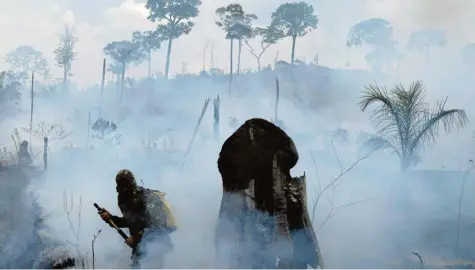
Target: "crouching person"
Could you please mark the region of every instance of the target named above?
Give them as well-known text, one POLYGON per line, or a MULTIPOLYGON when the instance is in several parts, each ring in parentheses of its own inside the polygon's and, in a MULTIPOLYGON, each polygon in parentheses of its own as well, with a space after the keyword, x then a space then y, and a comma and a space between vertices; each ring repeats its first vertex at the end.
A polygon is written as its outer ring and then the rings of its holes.
POLYGON ((118 205, 124 217, 113 216, 108 212, 104 210, 101 214, 101 218, 105 221, 112 220, 115 225, 121 228, 128 228, 130 232, 130 237, 124 241, 132 248, 132 268, 138 269, 142 267, 142 262, 145 257, 153 258, 153 264, 149 267, 156 268, 163 268, 166 255, 174 248, 169 234, 176 230, 176 223, 170 208, 165 198, 165 194, 159 191, 147 189, 137 185, 135 178, 131 171, 127 170, 120 170, 116 176, 116 188, 118 195, 118 205))

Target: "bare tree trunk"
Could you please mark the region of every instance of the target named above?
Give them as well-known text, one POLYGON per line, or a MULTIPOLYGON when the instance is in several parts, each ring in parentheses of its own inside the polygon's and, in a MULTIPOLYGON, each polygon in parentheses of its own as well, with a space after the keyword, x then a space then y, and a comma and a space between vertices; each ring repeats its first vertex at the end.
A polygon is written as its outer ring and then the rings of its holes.
POLYGON ((30 118, 29 137, 29 150, 31 154, 32 152, 32 141, 31 143, 32 137, 32 124, 33 118, 34 100, 34 72, 32 72, 31 87, 31 93, 30 100, 31 98, 30 114, 30 118))
POLYGON ((120 73, 117 73, 116 76, 116 94, 117 100, 119 100, 120 92, 120 73))
POLYGON ((92 113, 88 112, 88 123, 87 138, 87 149, 89 149, 90 145, 90 137, 91 121, 91 114, 92 113))
POLYGON ((168 80, 169 72, 170 60, 172 44, 173 38, 170 37, 169 40, 167 54, 166 64, 165 69, 165 78, 167 78, 168 80))
POLYGON ((306 191, 305 176, 293 178, 289 172, 296 164, 298 160, 298 154, 293 140, 279 128, 264 119, 250 119, 237 129, 224 143, 218 158, 218 167, 222 180, 223 194, 216 229, 216 244, 218 259, 215 268, 244 268, 249 269, 276 268, 276 256, 280 259, 278 267, 297 269, 307 268, 309 264, 314 269, 323 267, 323 262, 314 230, 309 218, 305 195, 306 191), (246 244, 247 239, 252 239, 253 245, 246 244), (270 142, 273 150, 268 150, 270 142), (249 175, 254 176, 250 180, 249 175))
POLYGON ((291 59, 290 74, 292 77, 294 67, 295 53, 295 49, 297 36, 295 35, 296 36, 292 36, 292 48, 291 59))
POLYGON ((68 90, 68 77, 67 66, 68 65, 64 64, 63 69, 63 86, 65 91, 68 90))
POLYGON ((462 215, 462 208, 464 193, 464 191, 468 177, 471 172, 474 168, 474 164, 472 160, 470 160, 467 168, 464 174, 464 178, 463 178, 459 197, 458 206, 458 215, 457 220, 456 239, 455 250, 457 253, 459 249, 460 235, 460 231, 462 215))
POLYGON ((121 81, 121 89, 120 93, 119 106, 123 105, 122 104, 124 88, 125 71, 125 68, 126 64, 127 63, 123 62, 122 70, 121 81))
POLYGON ((218 143, 219 139, 219 131, 220 113, 220 99, 219 95, 213 100, 214 110, 214 114, 213 116, 214 120, 213 125, 214 129, 214 138, 218 143))
POLYGON ((102 116, 103 97, 104 88, 105 84, 106 64, 106 58, 104 58, 103 61, 102 77, 101 84, 100 102, 100 109, 99 116, 102 116))
POLYGON ((241 74, 240 73, 241 64, 241 60, 242 44, 242 39, 239 39, 238 42, 238 58, 237 75, 241 74))
POLYGON ((151 51, 149 51, 148 54, 148 78, 152 77, 151 76, 151 51))
POLYGON ((229 87, 229 96, 231 96, 232 86, 233 68, 233 39, 230 39, 230 70, 229 87))
POLYGON ((203 52, 202 63, 202 71, 204 72, 206 71, 206 67, 205 62, 206 54, 209 44, 208 42, 207 42, 203 52))
POLYGON ((274 124, 278 125, 278 109, 280 94, 279 81, 277 77, 276 78, 276 94, 274 110, 274 124))
POLYGON ((44 137, 44 146, 43 155, 44 169, 45 171, 48 167, 48 137, 44 137))
POLYGON ((346 62, 345 66, 348 66, 346 67, 350 66, 349 56, 350 52, 350 48, 351 47, 347 46, 346 58, 346 62))
POLYGON ((182 170, 185 164, 186 159, 190 151, 196 137, 196 135, 200 126, 207 109, 209 102, 209 100, 211 99, 207 98, 204 103, 200 116, 197 123, 193 134, 191 140, 188 145, 180 167, 180 170, 182 170))
POLYGON ((212 45, 210 56, 210 69, 213 69, 214 67, 214 63, 215 65, 214 60, 214 45, 212 45))
POLYGON ((296 42, 297 36, 292 36, 292 45, 291 60, 291 65, 293 66, 294 63, 295 53, 296 42))

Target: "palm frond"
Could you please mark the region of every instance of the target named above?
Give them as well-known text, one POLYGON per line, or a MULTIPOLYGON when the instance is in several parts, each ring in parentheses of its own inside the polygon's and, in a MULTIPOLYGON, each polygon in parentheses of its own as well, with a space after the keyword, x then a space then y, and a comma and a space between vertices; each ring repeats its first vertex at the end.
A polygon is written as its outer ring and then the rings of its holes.
POLYGON ((423 120, 421 120, 419 126, 416 126, 414 132, 415 135, 410 145, 410 149, 415 149, 419 147, 426 145, 435 141, 435 137, 438 135, 438 131, 440 122, 443 124, 445 132, 448 133, 454 127, 458 129, 465 127, 469 121, 465 111, 461 109, 456 109, 444 110, 447 98, 438 102, 433 111, 434 112, 426 113, 423 120))
POLYGON ((377 148, 392 148, 401 157, 402 167, 406 168, 409 160, 414 166, 417 156, 417 151, 421 148, 430 143, 434 142, 438 132, 439 124, 442 123, 446 132, 449 132, 454 126, 458 129, 466 126, 468 122, 467 116, 464 110, 458 109, 445 110, 445 106, 447 98, 436 102, 435 106, 431 108, 425 101, 425 92, 423 83, 417 80, 406 89, 402 84, 396 85, 389 94, 386 89, 378 86, 371 86, 367 87, 359 104, 363 111, 373 103, 378 103, 378 107, 372 112, 371 118, 375 123, 378 129, 377 138, 370 139, 367 143, 377 148))
POLYGON ((419 81, 416 81, 409 86, 408 90, 401 84, 395 86, 391 92, 394 104, 400 120, 402 152, 404 153, 408 151, 407 147, 410 143, 414 135, 412 131, 415 125, 423 115, 427 112, 428 106, 424 101, 425 95, 423 82, 419 81))
POLYGON ((404 138, 403 129, 403 122, 401 118, 399 106, 394 98, 390 96, 387 90, 384 86, 372 85, 366 87, 360 102, 359 104, 362 111, 366 110, 371 105, 378 102, 378 106, 372 111, 371 119, 378 130, 378 135, 385 138, 390 141, 394 147, 402 146, 401 139, 404 138))
POLYGON ((363 146, 369 150, 369 151, 382 150, 389 149, 393 150, 393 153, 397 154, 399 158, 401 155, 400 151, 391 141, 380 136, 370 136, 365 142, 364 140, 363 146))

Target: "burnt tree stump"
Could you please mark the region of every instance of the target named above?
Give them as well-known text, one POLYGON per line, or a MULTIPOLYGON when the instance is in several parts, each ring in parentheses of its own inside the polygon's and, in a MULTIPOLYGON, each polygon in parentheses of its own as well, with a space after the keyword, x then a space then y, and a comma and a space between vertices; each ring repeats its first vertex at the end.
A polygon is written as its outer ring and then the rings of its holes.
POLYGON ((308 265, 315 268, 319 267, 323 268, 323 262, 316 236, 309 218, 306 202, 305 176, 292 178, 289 171, 297 164, 298 154, 293 140, 281 129, 267 120, 255 118, 247 121, 232 134, 223 144, 218 161, 218 168, 222 178, 223 194, 216 233, 217 267, 222 268, 289 268, 306 269, 308 265), (277 257, 279 262, 277 266, 277 257))

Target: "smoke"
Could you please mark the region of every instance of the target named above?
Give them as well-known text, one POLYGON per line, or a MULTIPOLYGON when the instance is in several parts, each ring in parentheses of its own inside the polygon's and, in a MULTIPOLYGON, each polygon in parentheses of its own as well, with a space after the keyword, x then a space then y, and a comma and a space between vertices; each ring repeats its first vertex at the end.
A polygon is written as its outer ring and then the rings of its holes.
MULTIPOLYGON (((4 196, 1 202, 2 206, 2 229, 1 233, 3 238, 1 247, 0 260, 0 268, 25 268, 46 269, 56 267, 62 264, 66 267, 70 267, 74 266, 74 256, 65 245, 62 241, 50 235, 51 231, 48 227, 45 222, 47 218, 43 207, 39 204, 37 195, 34 191, 26 189, 14 189, 15 185, 8 186, 4 185, 4 196), (6 216, 7 210, 11 212, 6 216)), ((11 177, 7 180, 20 182, 22 179, 18 177, 11 177)))
MULTIPOLYGON (((72 132, 68 139, 50 142, 49 167, 44 179, 36 183, 39 202, 47 215, 45 222, 57 240, 67 244, 66 248, 78 258, 85 257, 91 267, 91 245, 94 235, 102 230, 95 243, 95 264, 97 268, 127 268, 130 264, 130 250, 117 233, 100 219, 92 203, 97 203, 114 214, 121 215, 117 203, 114 178, 118 170, 125 168, 130 169, 145 187, 165 192, 178 221, 178 230, 170 235, 175 248, 166 258, 165 267, 178 268, 212 268, 216 260, 215 230, 222 193, 221 180, 216 163, 221 144, 235 129, 228 123, 231 116, 236 117, 239 124, 252 117, 270 118, 273 112, 274 78, 271 74, 269 80, 247 82, 252 90, 241 94, 231 102, 219 89, 227 89, 218 83, 205 80, 162 91, 152 97, 165 112, 155 117, 146 116, 141 107, 146 102, 126 103, 132 112, 117 128, 123 139, 121 147, 107 148, 94 138, 88 141, 97 149, 86 149, 87 137, 88 110, 96 103, 96 93, 83 92, 57 108, 46 105, 56 101, 54 97, 37 98, 35 121, 55 122, 65 116, 72 119, 64 122, 65 128, 72 132), (214 97, 221 93, 220 143, 213 140, 212 107, 208 108, 183 169, 179 168, 200 113, 205 97, 214 97), (154 150, 149 157, 148 142, 149 133, 152 142, 173 138, 173 149, 154 150), (73 207, 69 219, 62 199, 65 192, 73 207), (70 143, 77 144, 81 148, 66 148, 70 143)), ((422 249, 427 254, 436 253, 423 245, 418 236, 428 225, 419 220, 410 221, 404 213, 409 209, 403 202, 410 201, 417 204, 411 219, 421 213, 432 218, 435 210, 421 211, 436 202, 448 200, 456 203, 458 176, 451 177, 453 186, 449 194, 439 191, 446 189, 447 183, 437 182, 436 191, 430 182, 422 181, 420 177, 398 176, 398 158, 384 153, 375 153, 357 164, 322 195, 315 209, 314 224, 327 267, 381 267, 411 256, 411 251, 422 249)), ((334 90, 318 98, 332 100, 334 95, 339 96, 339 102, 322 102, 319 107, 308 109, 298 103, 285 80, 281 80, 282 99, 280 103, 279 116, 287 132, 295 142, 301 158, 292 172, 293 177, 306 173, 309 211, 311 216, 318 192, 354 164, 363 153, 358 150, 356 138, 360 130, 371 131, 367 118, 353 102, 357 97, 357 85, 362 86, 367 82, 360 77, 335 84, 334 90), (336 128, 348 128, 349 142, 331 141, 331 135, 336 128)), ((114 120, 115 86, 110 84, 106 92, 103 118, 114 120)), ((442 162, 449 165, 450 158, 443 159, 446 155, 432 155, 424 155, 422 168, 442 162)), ((436 149, 457 155, 450 143, 451 137, 441 136, 436 149)), ((127 94, 123 100, 148 99, 148 95, 127 94)), ((35 138, 32 143, 35 153, 42 149, 41 140, 35 138)), ((18 226, 16 232, 17 236, 25 236, 30 229, 18 226)), ((13 124, 20 127, 29 114, 25 112, 13 124)), ((151 246, 148 259, 154 259, 155 249, 151 246)), ((27 240, 18 239, 14 242, 28 244, 27 240)), ((42 167, 40 158, 36 158, 36 165, 42 167)), ((98 113, 92 112, 92 119, 96 119, 98 113)), ((33 221, 24 219, 26 225, 33 221)), ((337 78, 346 78, 341 73, 337 78)))
POLYGON ((438 0, 434 1, 426 0, 421 0, 417 1, 408 1, 398 4, 401 6, 405 6, 405 10, 412 19, 413 24, 422 28, 441 28, 450 33, 448 30, 452 29, 461 30, 459 26, 466 24, 469 19, 473 18, 473 13, 471 11, 475 6, 473 1, 462 0, 448 1, 450 2, 438 0), (413 4, 411 6, 407 6, 409 2, 413 4))
MULTIPOLYGON (((334 12, 328 13, 325 4, 320 9, 322 26, 317 32, 332 33, 328 27, 335 28, 334 36, 325 35, 324 48, 312 45, 312 38, 299 40, 306 51, 300 51, 310 59, 318 53, 323 65, 338 63, 344 56, 339 46, 343 47, 349 25, 373 17, 385 17, 395 25, 395 38, 403 47, 410 32, 422 28, 442 28, 446 33, 450 43, 446 54, 435 52, 430 56, 431 64, 416 65, 419 54, 408 52, 401 64, 401 71, 383 75, 370 74, 364 70, 330 70, 325 78, 316 77, 321 67, 310 66, 304 71, 294 70, 295 82, 279 72, 281 91, 279 118, 296 144, 300 158, 291 176, 307 175, 308 210, 312 216, 315 201, 320 191, 338 177, 337 184, 328 188, 315 207, 314 225, 327 268, 419 267, 412 251, 420 251, 429 266, 439 257, 446 262, 457 257, 452 250, 460 185, 467 160, 473 156, 472 125, 459 132, 455 131, 447 135, 440 131, 437 143, 422 151, 422 161, 415 169, 421 172, 401 176, 397 156, 378 152, 352 166, 363 154, 356 139, 360 132, 374 132, 367 113, 362 113, 357 106, 363 87, 372 82, 389 85, 421 78, 426 83, 428 103, 448 94, 448 108, 466 108, 469 118, 473 118, 473 75, 460 64, 458 48, 474 36, 470 29, 473 8, 469 1, 373 1, 350 16, 351 22, 334 12), (348 141, 338 141, 331 135, 339 128, 347 129, 348 141), (345 22, 325 25, 325 16, 345 22), (403 265, 404 259, 415 264, 403 265)), ((90 111, 92 121, 98 118, 99 91, 96 87, 66 94, 60 92, 44 94, 39 85, 36 89, 34 126, 40 123, 61 124, 71 133, 66 139, 50 141, 49 167, 43 179, 34 180, 36 194, 46 216, 44 223, 50 234, 78 259, 87 258, 88 266, 92 266, 92 243, 94 236, 101 232, 94 243, 95 268, 127 268, 130 264, 130 250, 117 233, 100 219, 92 203, 97 203, 114 214, 121 215, 117 205, 114 177, 119 169, 129 168, 145 187, 165 192, 178 221, 178 230, 170 235, 175 249, 166 257, 165 268, 211 268, 216 261, 215 232, 222 193, 221 179, 216 163, 222 142, 237 128, 230 121, 230 117, 237 118, 237 126, 252 117, 273 118, 275 72, 264 72, 259 74, 242 74, 236 81, 232 99, 228 99, 228 77, 202 77, 191 75, 169 83, 159 80, 153 92, 141 86, 134 91, 126 90, 122 106, 130 110, 125 119, 119 122, 115 83, 109 83, 104 92, 103 117, 118 124, 117 132, 122 134, 122 146, 113 148, 104 146, 100 140, 88 139, 88 115, 90 111), (209 106, 182 170, 180 168, 206 97, 213 98, 219 94, 221 98, 221 123, 218 143, 213 138, 212 101, 209 106), (73 209, 68 219, 63 199, 63 193, 73 196, 73 209), (149 151, 148 138, 163 149, 149 151), (150 104, 154 106, 153 116, 144 112, 150 104), (165 141, 171 142, 168 147, 162 147, 165 141)), ((28 206, 1 217, 8 220, 20 212, 28 215, 19 219, 18 225, 6 230, 11 236, 7 242, 13 258, 23 257, 28 248, 35 228, 32 202, 25 198, 26 190, 20 200, 28 206)), ((9 134, 14 128, 20 128, 22 138, 28 138, 28 133, 23 131, 29 124, 29 94, 25 87, 20 114, 3 122, 0 134, 1 142, 14 153, 9 134)), ((463 225, 461 246, 466 258, 473 258, 473 215, 469 211, 475 204, 473 196, 466 196, 463 208, 463 225)), ((100 74, 100 65, 81 59, 83 64, 75 67, 73 80, 82 80, 82 72, 100 74)), ((42 138, 34 137, 32 143, 36 166, 42 167, 42 138)), ((177 39, 172 56, 186 54, 191 39, 177 39)), ((6 260, 11 255, 2 248, 1 261, 15 268, 21 267, 6 260)), ((281 55, 288 52, 285 44, 267 54, 272 61, 276 50, 281 48, 281 55)), ((475 186, 471 177, 466 188, 466 194, 473 194, 475 186)), ((198 62, 193 64, 201 67, 202 52, 199 48, 198 62)), ((80 38, 84 44, 90 41, 87 35, 80 38)), ((149 258, 153 259, 155 247, 151 247, 149 258)), ((93 47, 99 52, 102 46, 93 47)))
POLYGON ((458 47, 472 41, 475 37, 473 33, 466 27, 475 19, 475 15, 471 12, 475 7, 475 2, 468 0, 456 0, 452 1, 434 0, 421 0, 413 1, 409 0, 395 1, 382 0, 380 1, 369 1, 368 10, 371 16, 376 17, 382 17, 389 20, 394 25, 396 34, 400 38, 407 37, 410 32, 423 29, 439 29, 445 32, 449 41, 449 45, 458 47))

